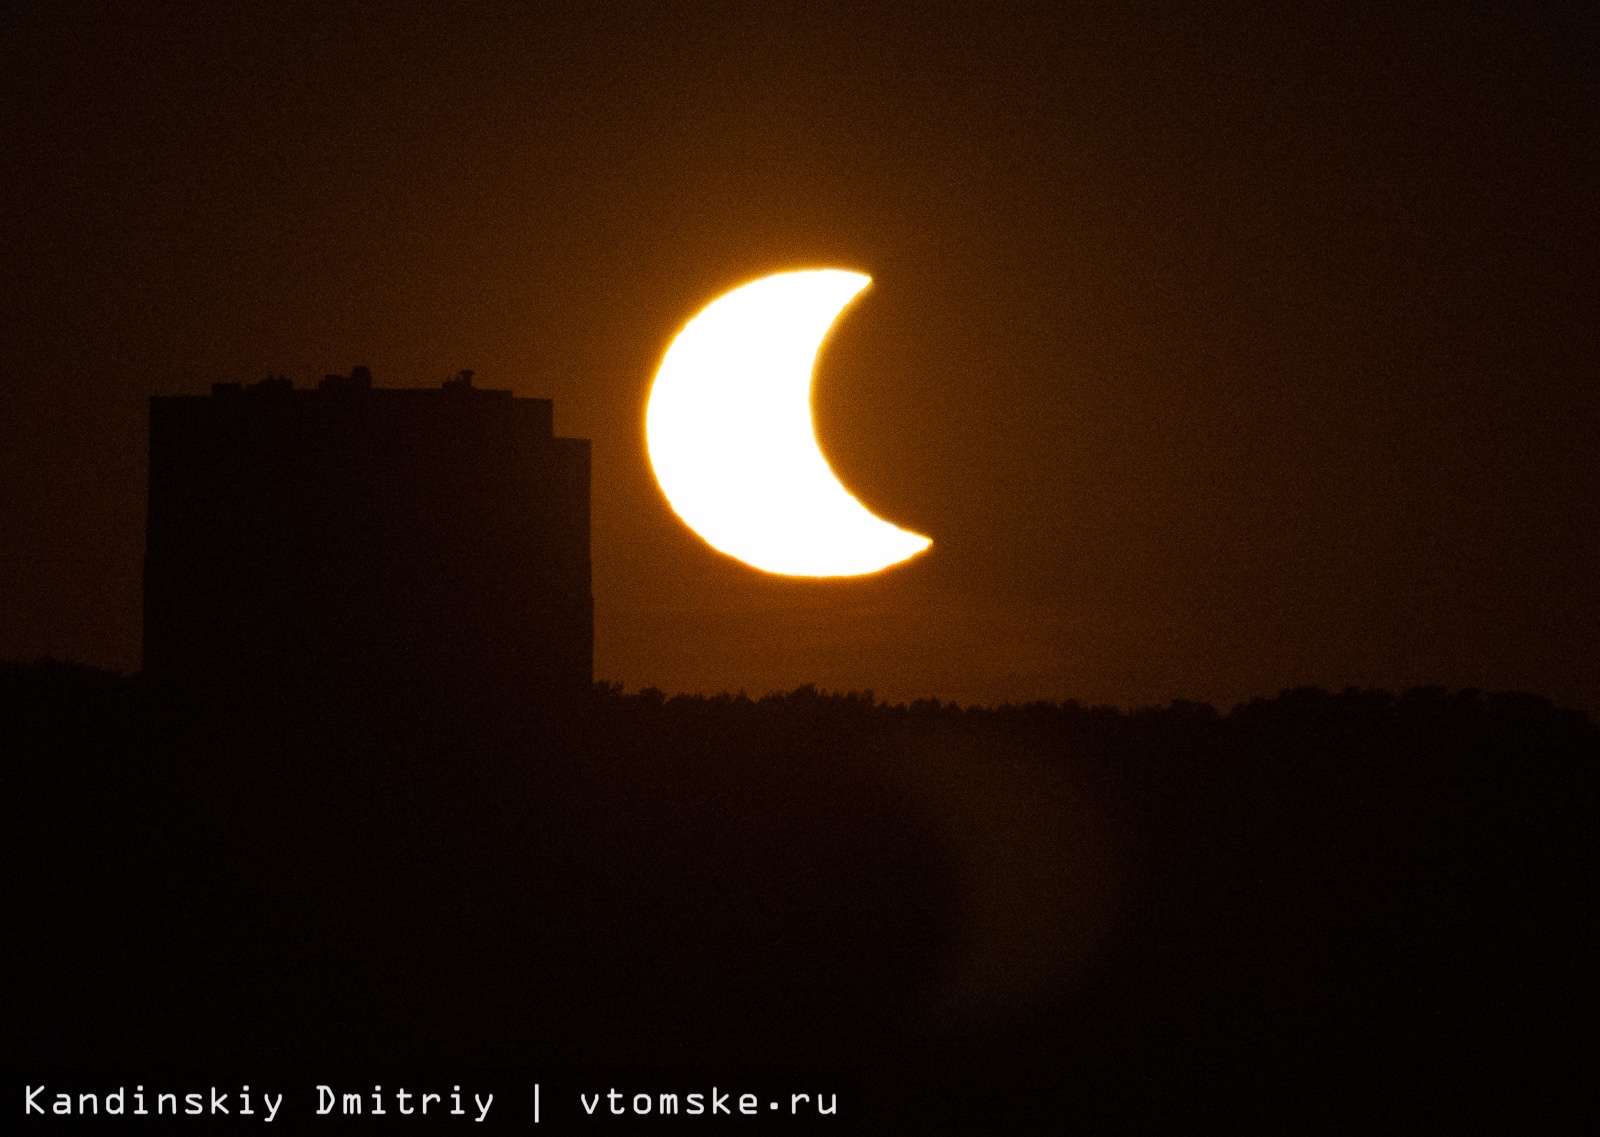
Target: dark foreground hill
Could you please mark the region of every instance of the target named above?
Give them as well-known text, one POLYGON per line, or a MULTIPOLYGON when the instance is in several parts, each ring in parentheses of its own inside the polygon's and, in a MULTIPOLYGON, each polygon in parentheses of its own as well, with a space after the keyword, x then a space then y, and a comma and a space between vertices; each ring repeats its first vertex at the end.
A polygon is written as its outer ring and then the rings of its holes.
POLYGON ((630 697, 602 684, 584 707, 497 725, 414 706, 352 722, 244 703, 200 717, 151 698, 138 681, 67 664, 0 670, 0 732, 7 855, 4 994, 7 1061, 22 1072, 149 1069, 850 1070, 871 1127, 1008 1132, 1024 1122, 1141 1129, 1177 1124, 1427 1128, 1564 1126, 1595 1111, 1596 822, 1600 820, 1600 733, 1586 717, 1522 694, 1292 690, 1221 714, 1194 703, 1128 713, 1073 704, 975 709, 799 691, 763 699, 630 697))

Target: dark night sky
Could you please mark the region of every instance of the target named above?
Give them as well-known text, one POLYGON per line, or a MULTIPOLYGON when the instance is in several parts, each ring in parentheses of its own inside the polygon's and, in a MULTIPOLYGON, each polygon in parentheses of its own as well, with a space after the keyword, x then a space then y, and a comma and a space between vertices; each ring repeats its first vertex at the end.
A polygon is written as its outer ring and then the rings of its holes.
POLYGON ((559 433, 593 438, 597 675, 633 686, 758 692, 810 682, 900 698, 1234 701, 1295 684, 1519 687, 1600 711, 1600 377, 1597 373, 1595 55, 1588 32, 1523 4, 1503 13, 1222 9, 811 4, 706 6, 480 5, 161 5, 159 14, 13 2, 2 27, 4 316, 0 331, 0 657, 54 655, 137 669, 147 397, 282 372, 302 383, 364 362, 382 385, 435 384, 455 368, 476 368, 482 384, 555 399, 559 433), (870 272, 876 285, 843 319, 819 365, 815 403, 821 442, 843 481, 880 514, 935 538, 933 553, 878 578, 817 584, 763 576, 713 552, 677 521, 656 488, 643 449, 643 408, 653 369, 680 323, 725 288, 775 269, 829 265, 870 272))

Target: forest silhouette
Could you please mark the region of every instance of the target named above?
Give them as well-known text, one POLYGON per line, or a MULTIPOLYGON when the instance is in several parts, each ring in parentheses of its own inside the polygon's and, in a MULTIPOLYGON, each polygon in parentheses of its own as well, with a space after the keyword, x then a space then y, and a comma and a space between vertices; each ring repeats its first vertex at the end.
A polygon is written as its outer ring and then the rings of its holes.
POLYGON ((889 706, 867 694, 671 697, 598 683, 580 705, 544 706, 512 720, 414 703, 371 715, 303 715, 245 696, 200 715, 125 675, 44 661, 0 666, 0 724, 13 897, 6 909, 9 1059, 33 1068, 236 1062, 525 1067, 531 1063, 819 1064, 864 1071, 897 1115, 983 1130, 1009 1114, 1142 1124, 1201 1116, 1363 1118, 1425 1122, 1557 1119, 1593 1106, 1594 880, 1600 732, 1587 717, 1526 694, 1291 690, 1222 712, 1188 701, 1130 712, 1068 703, 966 709, 934 700, 889 706))

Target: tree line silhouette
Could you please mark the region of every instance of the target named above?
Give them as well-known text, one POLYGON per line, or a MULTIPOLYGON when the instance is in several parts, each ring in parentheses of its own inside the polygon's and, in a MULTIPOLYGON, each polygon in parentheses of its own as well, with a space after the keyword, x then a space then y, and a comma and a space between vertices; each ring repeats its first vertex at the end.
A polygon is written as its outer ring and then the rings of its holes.
POLYGON ((246 697, 199 714, 132 678, 69 663, 0 664, 0 723, 11 900, 6 910, 8 1058, 33 1067, 148 1062, 461 1063, 834 1063, 872 1072, 873 1084, 954 1127, 993 1128, 1010 1113, 1138 1125, 1203 1116, 1381 1118, 1400 1124, 1558 1120, 1593 1109, 1599 729, 1585 716, 1522 693, 1294 689, 1223 712, 1189 701, 1128 712, 1070 702, 969 708, 932 700, 889 706, 868 693, 674 696, 599 683, 583 702, 498 720, 437 706, 386 707, 383 716, 306 714, 246 697))

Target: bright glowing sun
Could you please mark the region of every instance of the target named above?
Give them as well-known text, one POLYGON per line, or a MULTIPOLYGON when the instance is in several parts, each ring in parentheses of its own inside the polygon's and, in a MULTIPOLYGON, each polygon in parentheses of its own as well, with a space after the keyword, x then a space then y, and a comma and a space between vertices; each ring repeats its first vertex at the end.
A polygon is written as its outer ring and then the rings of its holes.
POLYGON ((676 513, 710 545, 758 569, 779 574, 821 577, 862 575, 883 569, 927 549, 932 541, 874 516, 839 483, 818 447, 811 417, 810 390, 815 355, 838 314, 871 280, 865 275, 837 270, 811 270, 774 275, 749 283, 715 300, 686 325, 667 351, 652 387, 646 418, 648 450, 658 482, 676 513))

